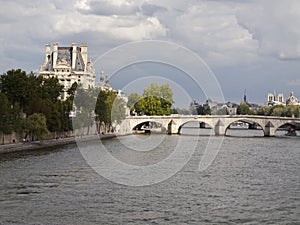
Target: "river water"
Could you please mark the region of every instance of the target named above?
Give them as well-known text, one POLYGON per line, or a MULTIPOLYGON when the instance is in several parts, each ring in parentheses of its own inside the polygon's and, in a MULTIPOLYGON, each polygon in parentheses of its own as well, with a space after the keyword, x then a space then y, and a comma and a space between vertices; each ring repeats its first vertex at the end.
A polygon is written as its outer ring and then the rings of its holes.
MULTIPOLYGON (((197 137, 198 141, 194 153, 184 168, 168 179, 152 185, 137 187, 118 184, 104 178, 97 173, 86 163, 77 146, 73 144, 61 147, 36 151, 15 153, 0 155, 0 224, 300 224, 300 137, 286 137, 282 136, 271 138, 260 137, 261 131, 254 131, 250 137, 248 131, 238 131, 229 131, 230 136, 223 139, 221 148, 212 164, 204 171, 200 172, 198 168, 200 159, 204 152, 209 136, 204 135, 197 137)), ((146 154, 142 157, 133 157, 132 153, 124 154, 122 143, 128 143, 136 137, 130 136, 121 137, 122 142, 117 139, 103 140, 104 145, 110 146, 112 155, 130 163, 136 159, 135 165, 153 163, 159 158, 155 154, 166 156, 172 152, 173 143, 180 139, 187 142, 194 141, 196 136, 193 129, 185 128, 182 135, 165 136, 163 142, 148 159, 146 154)), ((152 139, 161 139, 160 135, 152 135, 152 139)), ((223 137, 211 137, 217 140, 223 137)), ((146 136, 138 136, 141 140, 146 136)))

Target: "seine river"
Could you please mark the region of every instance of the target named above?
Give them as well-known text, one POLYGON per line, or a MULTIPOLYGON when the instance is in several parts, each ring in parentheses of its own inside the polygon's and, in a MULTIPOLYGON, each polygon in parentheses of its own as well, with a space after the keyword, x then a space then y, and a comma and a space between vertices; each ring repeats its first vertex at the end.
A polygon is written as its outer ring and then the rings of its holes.
MULTIPOLYGON (((199 172, 199 163, 203 154, 209 138, 205 134, 197 138, 196 148, 191 158, 183 168, 173 176, 159 183, 147 186, 128 186, 115 183, 99 175, 87 164, 77 146, 73 144, 58 148, 27 152, 0 155, 0 224, 134 224, 300 224, 300 137, 284 137, 281 133, 278 137, 270 138, 260 137, 262 131, 230 130, 227 136, 223 139, 221 148, 212 164, 205 171, 199 172)), ((117 138, 103 141, 104 145, 110 146, 112 155, 128 162, 137 160, 136 164, 146 164, 160 158, 161 153, 165 157, 173 151, 174 143, 179 139, 188 142, 195 141, 194 128, 185 128, 182 135, 165 136, 163 142, 148 158, 146 153, 140 152, 144 157, 133 157, 132 153, 124 154, 122 142, 130 142, 137 138, 142 139, 147 137, 140 135, 121 137, 122 143, 117 138)), ((155 139, 160 139, 161 135, 151 135, 155 139)), ((222 137, 211 137, 217 141, 222 137)), ((210 131, 205 128, 204 133, 210 131)))

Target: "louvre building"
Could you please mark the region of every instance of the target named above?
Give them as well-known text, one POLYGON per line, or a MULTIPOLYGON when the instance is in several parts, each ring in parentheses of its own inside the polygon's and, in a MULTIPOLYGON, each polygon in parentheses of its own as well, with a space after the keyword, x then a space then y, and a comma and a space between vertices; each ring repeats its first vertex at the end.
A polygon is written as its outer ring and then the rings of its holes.
POLYGON ((71 47, 59 47, 57 42, 53 45, 53 49, 52 53, 50 44, 46 44, 45 60, 40 69, 40 74, 45 78, 56 77, 63 86, 64 84, 64 91, 61 95, 61 99, 65 100, 67 96, 67 90, 76 82, 86 89, 90 87, 94 87, 95 83, 95 72, 92 61, 89 60, 88 57, 87 45, 82 45, 78 46, 74 42, 71 47))

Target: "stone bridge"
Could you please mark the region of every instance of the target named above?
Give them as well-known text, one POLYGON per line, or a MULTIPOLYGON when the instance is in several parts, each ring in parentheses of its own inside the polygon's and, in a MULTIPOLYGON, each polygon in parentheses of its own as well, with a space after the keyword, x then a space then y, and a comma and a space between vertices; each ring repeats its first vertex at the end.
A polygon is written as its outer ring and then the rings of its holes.
POLYGON ((179 134, 183 125, 190 122, 197 122, 209 125, 214 131, 215 135, 225 135, 227 130, 232 123, 239 122, 244 122, 249 124, 254 125, 260 126, 264 133, 264 136, 275 136, 275 133, 278 128, 284 125, 300 125, 300 118, 282 117, 261 116, 247 115, 207 115, 203 116, 197 115, 174 115, 170 116, 130 116, 125 119, 121 125, 121 131, 128 132, 141 129, 142 126, 150 122, 153 122, 161 124, 163 129, 169 134, 179 134))

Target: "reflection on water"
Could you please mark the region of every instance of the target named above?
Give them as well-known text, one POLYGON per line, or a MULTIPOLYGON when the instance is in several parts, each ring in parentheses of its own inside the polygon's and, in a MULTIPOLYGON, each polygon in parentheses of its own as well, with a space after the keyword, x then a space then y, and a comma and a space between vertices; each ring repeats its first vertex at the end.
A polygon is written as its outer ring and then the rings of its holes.
MULTIPOLYGON (((103 141, 115 150, 112 154, 130 163, 134 159, 137 165, 142 164, 152 163, 162 155, 166 158, 166 153, 172 152, 171 143, 176 142, 179 137, 188 141, 195 132, 205 134, 199 137, 197 148, 192 158, 184 168, 174 176, 161 183, 144 187, 132 187, 116 184, 103 178, 93 171, 86 163, 75 145, 70 145, 49 150, 1 155, 0 164, 0 224, 153 224, 284 224, 300 224, 300 176, 300 139, 281 136, 273 138, 257 137, 225 137, 221 149, 213 163, 205 172, 198 172, 198 165, 205 148, 211 129, 205 129, 183 128, 183 135, 166 136, 162 145, 155 151, 151 152, 151 158, 134 156, 132 152, 126 152, 121 142, 116 139, 107 140, 103 141)), ((235 136, 241 136, 247 130, 228 130, 228 134, 235 136)), ((260 130, 255 130, 253 136, 262 136, 260 130)), ((131 142, 133 136, 126 136, 124 141, 131 142)))

